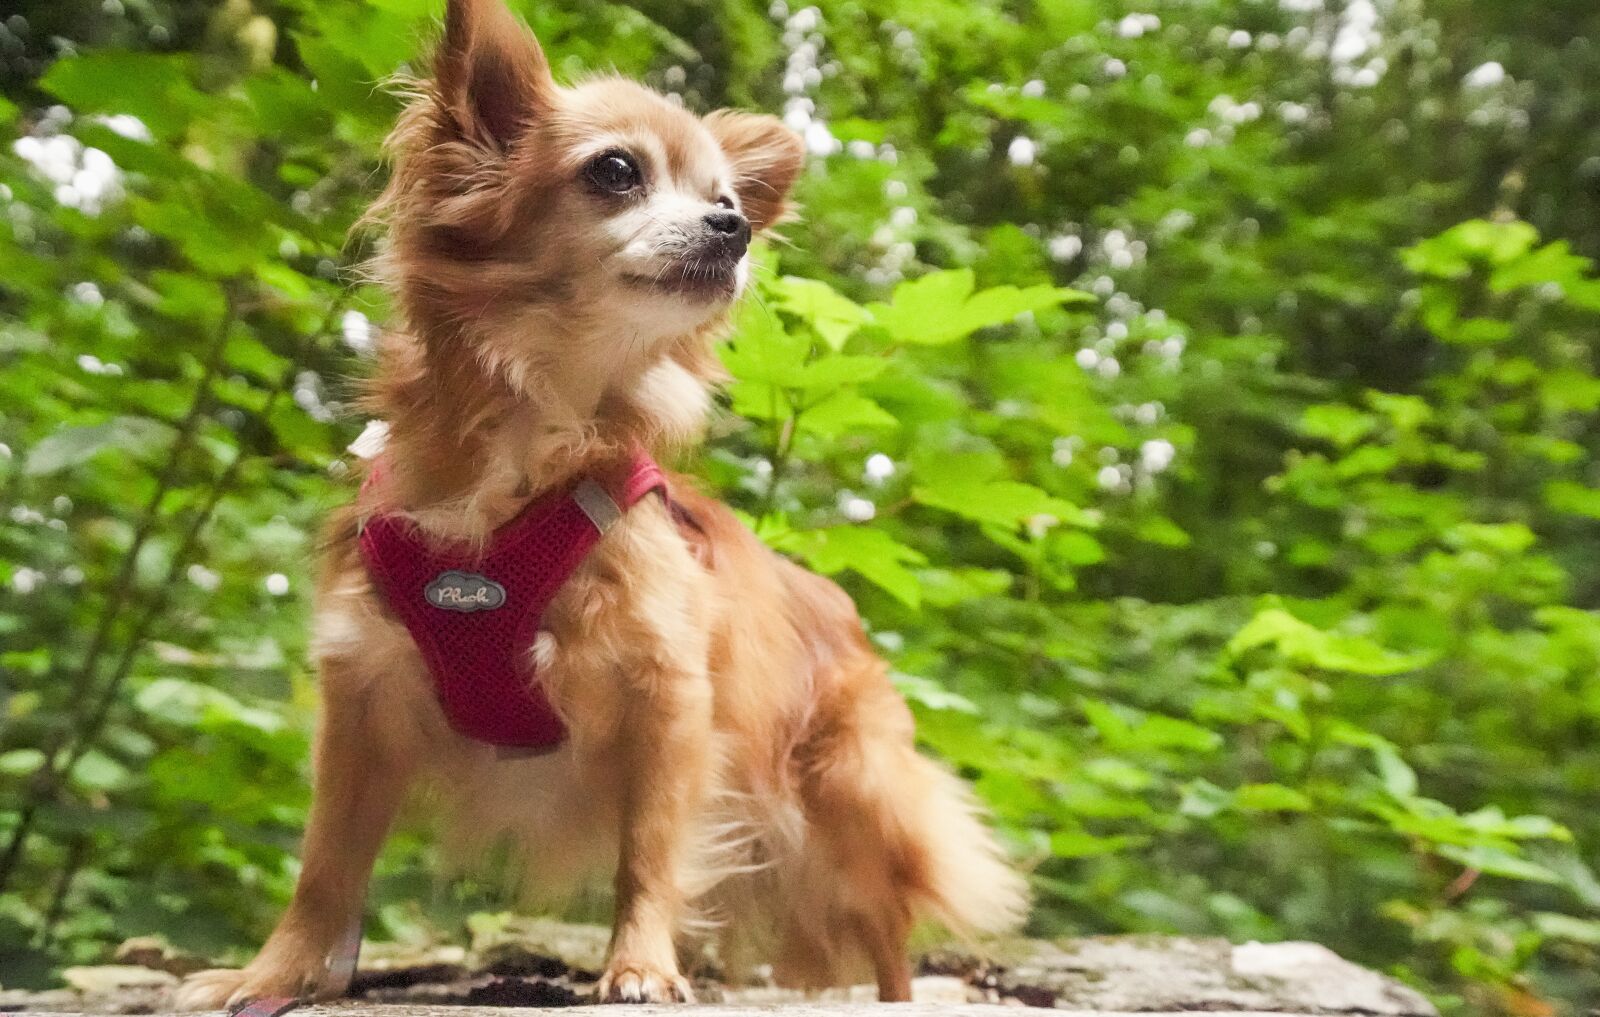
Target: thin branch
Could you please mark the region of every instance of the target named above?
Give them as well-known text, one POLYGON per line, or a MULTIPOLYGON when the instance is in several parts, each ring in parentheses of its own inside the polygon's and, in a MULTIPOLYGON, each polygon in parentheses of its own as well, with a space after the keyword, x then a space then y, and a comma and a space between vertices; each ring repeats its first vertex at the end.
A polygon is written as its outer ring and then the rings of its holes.
MULTIPOLYGON (((247 455, 242 448, 214 483, 203 506, 194 515, 169 563, 168 572, 135 624, 108 681, 97 696, 84 722, 56 745, 36 771, 27 802, 19 811, 18 820, 0 862, 0 893, 4 891, 16 869, 41 806, 55 797, 70 772, 95 744, 119 692, 141 651, 152 627, 166 609, 170 589, 186 566, 203 530, 233 482, 247 455)), ((268 417, 282 397, 292 386, 298 364, 316 341, 329 332, 347 304, 349 294, 341 292, 316 330, 302 335, 290 359, 290 365, 271 390, 259 415, 268 417)), ((83 694, 88 695, 90 681, 84 680, 83 694)), ((164 478, 173 465, 170 460, 164 478)), ((209 375, 204 380, 209 391, 209 375)))
POLYGON ((17 866, 41 804, 55 793, 55 767, 62 751, 75 739, 82 716, 80 706, 89 692, 95 674, 122 611, 133 591, 139 556, 160 522, 160 507, 177 480, 179 466, 193 444, 211 403, 211 384, 221 367, 229 334, 237 317, 231 288, 224 286, 226 300, 224 314, 205 356, 195 395, 177 427, 176 435, 111 586, 88 647, 71 681, 68 707, 70 724, 57 733, 30 781, 29 796, 21 808, 5 850, 0 855, 0 893, 5 891, 17 866))

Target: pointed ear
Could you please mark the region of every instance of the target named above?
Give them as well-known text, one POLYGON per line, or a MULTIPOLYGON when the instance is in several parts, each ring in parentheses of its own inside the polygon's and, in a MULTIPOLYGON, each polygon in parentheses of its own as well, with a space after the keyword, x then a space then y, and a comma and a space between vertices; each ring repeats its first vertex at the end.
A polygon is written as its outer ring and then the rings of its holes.
POLYGON ((466 137, 491 143, 501 149, 509 148, 530 122, 550 107, 557 91, 545 55, 531 32, 521 24, 501 0, 447 0, 444 36, 435 57, 435 79, 440 97, 466 137))
POLYGON ((720 109, 706 117, 705 124, 721 146, 733 167, 735 175, 734 185, 742 210, 755 230, 766 229, 779 220, 787 209, 786 199, 803 166, 805 152, 802 140, 776 117, 720 109))

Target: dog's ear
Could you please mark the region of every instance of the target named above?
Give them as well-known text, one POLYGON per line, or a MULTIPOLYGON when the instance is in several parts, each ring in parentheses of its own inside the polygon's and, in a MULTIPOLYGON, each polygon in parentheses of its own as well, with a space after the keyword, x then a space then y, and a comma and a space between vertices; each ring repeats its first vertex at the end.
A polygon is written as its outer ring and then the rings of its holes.
POLYGON ((722 109, 705 117, 705 124, 727 155, 735 174, 734 186, 744 213, 755 230, 768 228, 780 219, 786 210, 786 199, 803 165, 805 152, 801 138, 775 117, 722 109))
POLYGON ((551 106, 557 92, 546 57, 532 33, 522 25, 501 0, 447 0, 444 35, 435 58, 434 74, 439 95, 465 137, 508 149, 528 125, 551 106))

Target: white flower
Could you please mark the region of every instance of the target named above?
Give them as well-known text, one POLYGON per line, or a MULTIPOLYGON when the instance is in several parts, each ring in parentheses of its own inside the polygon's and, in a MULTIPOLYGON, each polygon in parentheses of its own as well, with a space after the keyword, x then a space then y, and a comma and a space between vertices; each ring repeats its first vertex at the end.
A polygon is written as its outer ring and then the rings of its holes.
POLYGON ((1463 80, 1463 84, 1470 89, 1486 89, 1493 88, 1503 83, 1507 77, 1503 65, 1495 61, 1491 61, 1480 65, 1467 74, 1463 80))
POLYGON ((1036 142, 1024 135, 1019 135, 1012 140, 1007 151, 1007 158, 1013 165, 1021 167, 1031 165, 1035 160, 1037 149, 1036 142))
POLYGON ((863 160, 874 159, 877 153, 875 145, 869 141, 858 139, 848 143, 846 150, 852 157, 863 160))
POLYGON ((845 491, 840 494, 839 507, 842 514, 850 521, 859 523, 868 522, 876 516, 876 506, 872 501, 849 492, 845 491))
POLYGON ((374 331, 369 320, 365 314, 358 310, 351 309, 344 312, 341 321, 341 334, 344 344, 353 351, 363 355, 370 354, 374 348, 374 331))
POLYGON ((1140 463, 1145 472, 1152 474, 1158 474, 1165 471, 1173 462, 1176 450, 1172 443, 1165 439, 1153 439, 1145 442, 1140 446, 1140 463))
POLYGON ((1086 370, 1093 370, 1099 362, 1101 356, 1094 348, 1086 347, 1079 350, 1075 356, 1075 360, 1080 367, 1086 370))
POLYGON ((1070 437, 1058 437, 1052 443, 1052 462, 1059 467, 1066 468, 1074 462, 1076 447, 1076 441, 1070 437))
POLYGON ((45 574, 29 567, 18 568, 12 575, 11 582, 12 588, 16 593, 25 595, 32 593, 45 578, 45 574))
POLYGON ((1280 118, 1287 124, 1296 125, 1305 123, 1310 118, 1310 110, 1308 106, 1293 102, 1281 102, 1277 108, 1280 118))
POLYGON ((362 459, 371 460, 381 453, 386 443, 389 426, 384 420, 371 420, 365 426, 361 434, 347 446, 347 451, 362 459))
POLYGON ((1109 58, 1102 63, 1102 73, 1111 78, 1121 78, 1127 74, 1127 66, 1122 60, 1115 58, 1109 58))
POLYGON ((1096 476, 1098 485, 1103 489, 1109 491, 1120 491, 1125 488, 1126 482, 1122 472, 1116 465, 1106 465, 1099 470, 1096 476))
POLYGON ((812 120, 804 129, 804 140, 808 151, 815 155, 824 156, 834 154, 842 149, 842 144, 832 133, 825 123, 819 120, 812 120))
POLYGON ((880 485, 896 474, 896 465, 889 455, 880 452, 872 454, 866 461, 863 473, 864 478, 869 484, 880 485))
POLYGON ((1227 46, 1231 49, 1241 49, 1248 48, 1254 39, 1250 32, 1241 29, 1232 31, 1227 38, 1227 46))
POLYGON ((1377 68, 1369 65, 1354 72, 1349 78, 1349 83, 1352 87, 1361 88, 1369 88, 1377 85, 1381 77, 1377 68))
POLYGON ((1059 525, 1060 521, 1056 516, 1046 513, 1041 513, 1029 517, 1026 521, 1026 526, 1031 537, 1036 540, 1041 539, 1052 529, 1059 525))
POLYGON ((1121 366, 1119 361, 1114 357, 1108 356, 1102 358, 1096 368, 1101 377, 1108 379, 1113 379, 1119 376, 1121 372, 1121 366))
POLYGON ((98 307, 104 304, 104 297, 97 284, 91 281, 85 281, 74 284, 69 290, 69 295, 72 300, 85 306, 98 307))
POLYGON ((267 591, 271 596, 280 597, 286 595, 290 588, 290 583, 287 577, 281 573, 274 573, 265 578, 264 584, 267 591))
MULTIPOLYGON (((210 592, 215 591, 221 584, 221 575, 199 563, 190 565, 186 572, 188 580, 195 586, 203 591, 210 592)), ((287 589, 287 584, 285 580, 285 589, 287 589)))
POLYGON ((818 26, 821 19, 819 8, 810 6, 794 13, 787 21, 786 27, 803 33, 812 31, 818 26))
POLYGON ((98 118, 102 124, 115 133, 127 139, 148 142, 153 139, 151 133, 146 125, 137 117, 130 114, 116 114, 98 118))
POLYGON ((1022 85, 1020 89, 1020 94, 1025 97, 1034 98, 1042 97, 1045 92, 1045 83, 1039 79, 1031 79, 1022 85))
POLYGON ((1117 32, 1122 38, 1138 38, 1146 33, 1146 25, 1140 14, 1129 14, 1118 23, 1117 32))
POLYGON ((98 149, 86 148, 75 138, 67 134, 27 135, 13 144, 14 153, 54 186, 54 195, 58 203, 78 209, 90 215, 97 214, 106 202, 120 194, 121 174, 108 154, 98 149))
POLYGON ((1084 245, 1082 239, 1076 235, 1066 234, 1062 234, 1051 237, 1048 243, 1049 256, 1054 260, 1060 262, 1071 261, 1081 253, 1084 245))

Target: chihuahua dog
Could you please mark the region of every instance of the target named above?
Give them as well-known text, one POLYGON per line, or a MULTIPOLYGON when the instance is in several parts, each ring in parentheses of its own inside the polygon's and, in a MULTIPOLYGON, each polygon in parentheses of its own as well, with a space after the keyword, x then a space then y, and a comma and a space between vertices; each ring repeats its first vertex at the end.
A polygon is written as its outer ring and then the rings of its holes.
POLYGON ((177 995, 184 1008, 209 1008, 278 996, 319 998, 344 990, 331 959, 360 915, 371 868, 393 818, 412 787, 431 787, 450 852, 511 845, 525 890, 552 891, 614 868, 615 919, 599 1001, 690 1001, 678 949, 714 931, 724 966, 768 960, 781 983, 818 988, 871 972, 883 1000, 909 999, 908 933, 923 918, 963 935, 1012 929, 1026 913, 1025 883, 1006 863, 966 786, 915 750, 912 718, 843 590, 768 550, 728 509, 674 476, 667 498, 646 497, 614 519, 549 601, 519 657, 566 733, 553 752, 516 756, 453 728, 418 643, 376 583, 359 543, 371 517, 400 518, 427 542, 481 548, 540 496, 616 470, 640 449, 665 455, 699 440, 719 371, 712 345, 749 276, 749 239, 779 221, 805 156, 801 141, 776 118, 724 110, 700 118, 645 87, 611 76, 558 86, 537 42, 500 0, 450 0, 430 82, 418 83, 391 139, 394 175, 370 216, 387 230, 377 270, 394 292, 404 325, 384 336, 368 403, 390 425, 384 453, 354 502, 330 523, 318 584, 313 643, 322 701, 314 752, 314 793, 297 887, 287 911, 252 964, 190 976, 177 995))

